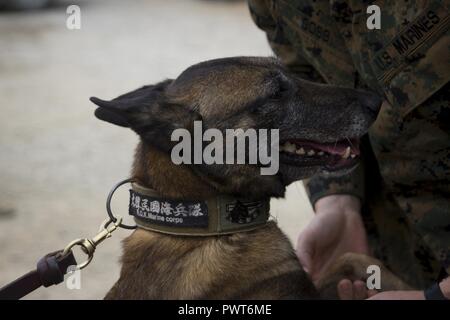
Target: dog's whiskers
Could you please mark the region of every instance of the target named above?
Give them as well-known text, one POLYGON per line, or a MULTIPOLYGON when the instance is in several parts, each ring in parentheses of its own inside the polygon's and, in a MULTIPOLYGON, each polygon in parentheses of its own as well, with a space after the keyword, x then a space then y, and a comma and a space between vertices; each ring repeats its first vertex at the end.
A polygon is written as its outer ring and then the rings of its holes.
POLYGON ((348 137, 345 137, 345 138, 349 143, 352 149, 354 148, 354 146, 351 141, 348 137))
POLYGON ((333 148, 333 153, 336 149, 337 143, 338 143, 338 139, 335 139, 334 147, 333 148))

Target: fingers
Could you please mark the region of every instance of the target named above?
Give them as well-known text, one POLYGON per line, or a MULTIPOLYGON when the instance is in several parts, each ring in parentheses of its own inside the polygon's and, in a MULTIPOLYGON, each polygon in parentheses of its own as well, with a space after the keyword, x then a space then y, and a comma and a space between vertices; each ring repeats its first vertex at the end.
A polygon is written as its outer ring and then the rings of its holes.
POLYGON ((377 290, 371 289, 372 290, 368 290, 368 298, 370 298, 379 293, 377 290))
POLYGON ((302 233, 298 238, 297 249, 297 256, 303 268, 307 273, 311 273, 312 269, 313 259, 312 261, 313 253, 313 244, 309 237, 304 237, 302 233))
POLYGON ((311 253, 305 250, 299 250, 298 252, 297 250, 298 259, 299 259, 302 266, 305 271, 305 272, 310 273, 312 269, 312 258, 311 253))
POLYGON ((380 292, 370 297, 369 300, 423 300, 425 299, 423 291, 419 290, 410 290, 408 291, 388 291, 380 292))
MULTIPOLYGON (((364 282, 360 280, 352 281, 348 279, 342 279, 338 284, 337 291, 338 289, 338 295, 341 300, 362 300, 368 297, 369 293, 364 282)), ((374 291, 373 289, 369 291, 374 291)), ((371 293, 372 295, 375 293, 371 293)))
POLYGON ((367 298, 368 296, 366 285, 363 281, 359 280, 358 280, 353 283, 353 299, 356 300, 363 300, 367 298))
POLYGON ((347 279, 343 279, 345 280, 341 280, 338 284, 338 295, 341 300, 352 300, 353 298, 353 285, 351 281, 347 279))

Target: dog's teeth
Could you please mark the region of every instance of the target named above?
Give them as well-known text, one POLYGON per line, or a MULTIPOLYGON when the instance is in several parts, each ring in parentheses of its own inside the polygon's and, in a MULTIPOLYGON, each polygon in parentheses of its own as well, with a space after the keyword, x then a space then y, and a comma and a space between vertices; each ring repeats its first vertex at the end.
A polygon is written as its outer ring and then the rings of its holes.
POLYGON ((342 156, 342 158, 346 159, 350 156, 351 150, 350 146, 349 148, 348 146, 345 152, 342 156))
POLYGON ((296 152, 296 148, 295 144, 294 144, 287 142, 285 145, 285 150, 288 152, 294 153, 296 152))
POLYGON ((351 154, 351 158, 355 158, 357 156, 355 154, 351 154))
POLYGON ((305 154, 305 150, 302 148, 296 150, 296 154, 300 155, 304 155, 305 154))
POLYGON ((309 150, 307 154, 310 156, 311 156, 315 155, 315 151, 314 150, 310 150, 310 152, 309 150))
POLYGON ((318 154, 319 156, 323 156, 324 154, 323 150, 322 152, 321 150, 318 154))

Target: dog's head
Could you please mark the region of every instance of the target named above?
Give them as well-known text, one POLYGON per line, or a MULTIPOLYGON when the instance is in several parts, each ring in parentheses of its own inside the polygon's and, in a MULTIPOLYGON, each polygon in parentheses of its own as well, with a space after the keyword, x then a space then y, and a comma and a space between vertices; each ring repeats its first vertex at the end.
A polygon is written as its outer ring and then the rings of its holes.
POLYGON ((358 138, 365 134, 377 115, 381 102, 380 97, 368 92, 308 82, 287 71, 275 58, 236 57, 207 61, 190 67, 174 80, 167 80, 156 85, 146 86, 109 101, 91 98, 98 107, 95 114, 99 119, 118 125, 131 128, 139 135, 143 143, 158 149, 169 157, 177 141, 171 141, 171 136, 175 129, 184 129, 193 133, 194 121, 202 121, 203 131, 213 128, 225 133, 225 129, 279 129, 279 172, 273 176, 261 175, 260 167, 265 165, 259 162, 255 164, 192 164, 188 167, 219 191, 250 196, 283 196, 285 185, 321 172, 339 174, 355 166, 359 155, 358 138))

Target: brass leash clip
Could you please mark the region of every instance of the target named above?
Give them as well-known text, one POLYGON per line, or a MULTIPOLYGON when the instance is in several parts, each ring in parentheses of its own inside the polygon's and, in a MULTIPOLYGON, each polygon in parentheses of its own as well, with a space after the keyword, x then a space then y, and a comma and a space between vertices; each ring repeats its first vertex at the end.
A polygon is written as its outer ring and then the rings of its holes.
POLYGON ((77 269, 82 269, 86 267, 91 261, 94 255, 95 250, 97 246, 107 238, 111 237, 111 233, 120 227, 125 229, 129 229, 131 230, 136 228, 136 225, 132 226, 126 225, 122 223, 123 218, 119 216, 117 217, 114 216, 111 209, 111 201, 114 194, 117 189, 124 184, 133 182, 135 179, 129 178, 116 184, 110 192, 107 198, 106 204, 106 208, 109 218, 104 221, 101 225, 98 232, 92 239, 84 238, 77 239, 69 243, 63 251, 62 255, 66 255, 75 246, 80 246, 82 250, 88 257, 86 261, 82 263, 77 265, 77 269))
POLYGON ((92 260, 96 247, 107 238, 111 237, 113 231, 115 231, 120 225, 122 221, 122 217, 118 217, 115 222, 114 222, 109 219, 105 220, 100 227, 98 232, 92 239, 84 238, 77 239, 71 242, 67 245, 63 251, 62 255, 66 254, 76 245, 80 246, 82 250, 88 257, 86 261, 82 263, 77 265, 77 269, 82 269, 86 267, 92 260))

